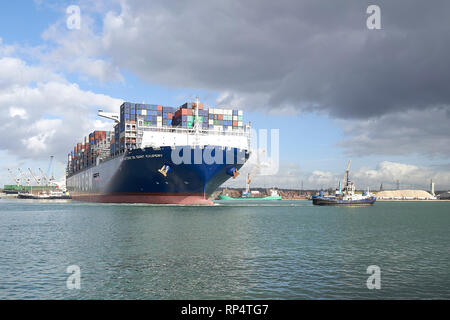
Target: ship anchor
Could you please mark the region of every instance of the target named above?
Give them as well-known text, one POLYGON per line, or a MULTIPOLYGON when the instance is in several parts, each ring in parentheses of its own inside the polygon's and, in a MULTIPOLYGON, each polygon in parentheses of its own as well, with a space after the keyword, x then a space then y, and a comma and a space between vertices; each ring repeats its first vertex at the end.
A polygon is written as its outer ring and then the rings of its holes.
POLYGON ((167 176, 168 171, 169 173, 170 167, 166 165, 163 165, 161 169, 158 169, 158 173, 159 171, 164 177, 168 177, 167 176))

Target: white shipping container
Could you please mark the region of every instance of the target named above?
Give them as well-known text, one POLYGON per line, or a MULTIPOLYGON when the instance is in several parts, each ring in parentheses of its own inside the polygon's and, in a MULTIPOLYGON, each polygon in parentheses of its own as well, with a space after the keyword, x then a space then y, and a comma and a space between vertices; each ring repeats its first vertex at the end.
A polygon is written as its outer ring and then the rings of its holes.
POLYGON ((214 120, 213 119, 209 119, 209 124, 212 125, 214 124, 214 120))
POLYGON ((162 116, 157 116, 157 121, 160 122, 161 121, 162 123, 162 116))
POLYGON ((242 121, 238 121, 238 126, 241 127, 242 127, 243 123, 242 121))
POLYGON ((238 116, 233 116, 233 121, 238 121, 238 116))
POLYGON ((239 116, 243 116, 243 111, 241 110, 239 110, 238 113, 239 116))
POLYGON ((143 114, 141 115, 145 115, 143 116, 147 115, 147 110, 143 109, 141 113, 143 114))

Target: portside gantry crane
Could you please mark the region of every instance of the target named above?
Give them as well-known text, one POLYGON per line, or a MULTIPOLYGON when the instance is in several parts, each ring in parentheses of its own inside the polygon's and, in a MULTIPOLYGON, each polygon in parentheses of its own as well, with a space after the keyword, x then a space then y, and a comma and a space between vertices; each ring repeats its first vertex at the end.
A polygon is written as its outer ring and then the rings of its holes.
POLYGON ((30 187, 30 178, 26 177, 24 173, 22 172, 20 168, 18 168, 20 178, 24 180, 28 187, 29 185, 30 187))
POLYGON ((12 171, 8 168, 8 171, 11 176, 16 184, 18 188, 20 185, 20 178, 17 178, 12 171))
POLYGON ((30 168, 28 168, 29 171, 31 175, 38 185, 39 187, 41 184, 41 179, 35 176, 33 172, 32 172, 30 168))

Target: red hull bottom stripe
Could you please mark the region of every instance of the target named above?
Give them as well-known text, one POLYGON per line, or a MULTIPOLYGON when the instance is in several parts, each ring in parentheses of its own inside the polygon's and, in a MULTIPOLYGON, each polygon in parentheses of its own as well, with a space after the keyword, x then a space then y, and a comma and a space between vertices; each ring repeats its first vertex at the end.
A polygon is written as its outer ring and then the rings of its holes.
POLYGON ((78 201, 92 202, 107 203, 137 203, 160 204, 167 204, 190 205, 211 205, 214 203, 212 201, 205 199, 204 194, 190 194, 186 195, 180 194, 120 194, 98 195, 87 195, 72 195, 72 199, 78 201))

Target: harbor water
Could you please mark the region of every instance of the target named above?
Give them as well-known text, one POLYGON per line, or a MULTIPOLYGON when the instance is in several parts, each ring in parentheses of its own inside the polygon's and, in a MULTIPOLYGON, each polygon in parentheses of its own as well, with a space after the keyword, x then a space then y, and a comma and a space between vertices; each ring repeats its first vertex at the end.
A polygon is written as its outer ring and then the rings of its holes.
POLYGON ((67 201, 55 202, 42 202, 31 200, 0 199, 0 299, 427 299, 450 298, 450 202, 378 202, 372 207, 314 207, 310 201, 283 201, 260 203, 224 202, 208 207, 96 204, 67 201), (367 286, 367 267, 376 265, 381 269, 381 288, 369 290, 367 286), (66 283, 69 276, 67 268, 74 265, 80 267, 80 289, 69 290, 66 283))

